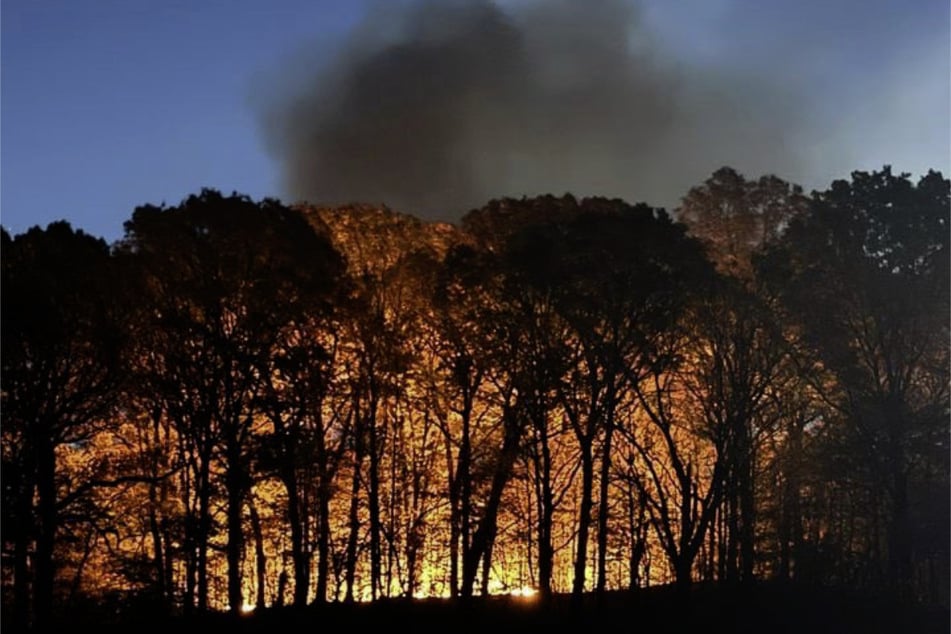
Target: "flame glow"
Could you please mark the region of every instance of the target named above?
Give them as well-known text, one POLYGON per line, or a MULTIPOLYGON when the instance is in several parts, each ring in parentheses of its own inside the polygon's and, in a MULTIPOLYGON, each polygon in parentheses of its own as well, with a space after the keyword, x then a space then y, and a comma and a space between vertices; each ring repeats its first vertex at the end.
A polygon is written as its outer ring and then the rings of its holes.
POLYGON ((537 593, 537 590, 531 587, 523 586, 515 589, 510 592, 510 596, 529 599, 534 597, 537 593))

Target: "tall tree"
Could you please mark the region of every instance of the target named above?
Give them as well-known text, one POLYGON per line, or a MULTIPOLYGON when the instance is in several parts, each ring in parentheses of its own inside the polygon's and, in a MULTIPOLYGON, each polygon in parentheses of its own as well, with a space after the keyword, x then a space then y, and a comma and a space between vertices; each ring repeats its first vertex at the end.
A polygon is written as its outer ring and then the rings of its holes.
POLYGON ((774 175, 763 176, 756 180, 748 180, 732 168, 722 167, 701 185, 691 189, 683 199, 677 211, 677 218, 687 225, 691 234, 705 242, 710 257, 721 272, 745 279, 753 277, 753 257, 756 252, 777 240, 793 220, 805 212, 808 201, 799 186, 790 184, 774 175))
POLYGON ((577 597, 583 592, 586 575, 587 538, 594 501, 593 483, 598 482, 596 589, 602 593, 606 589, 608 536, 611 502, 610 487, 616 414, 624 390, 644 372, 654 338, 663 333, 683 309, 686 287, 706 267, 696 242, 684 235, 683 227, 675 224, 664 211, 643 205, 631 206, 619 200, 585 198, 579 205, 580 213, 561 229, 556 249, 558 256, 555 291, 557 309, 569 326, 568 341, 573 350, 570 372, 560 386, 560 402, 570 421, 581 451, 582 473, 581 509, 573 591, 577 597), (594 468, 597 461, 600 470, 595 478, 594 468))
POLYGON ((913 184, 908 174, 896 175, 887 167, 877 172, 853 172, 851 181, 835 181, 828 190, 814 195, 809 215, 793 223, 782 243, 763 264, 801 327, 804 339, 836 381, 818 387, 846 422, 844 434, 869 477, 869 484, 882 495, 886 520, 886 578, 891 588, 904 596, 913 591, 913 547, 915 536, 911 490, 931 482, 947 481, 947 426, 949 370, 948 324, 949 318, 949 180, 932 171, 913 184))
POLYGON ((751 181, 730 167, 722 167, 701 185, 691 189, 683 199, 677 215, 705 245, 708 256, 723 276, 707 306, 698 306, 697 335, 704 343, 698 350, 694 390, 703 403, 708 424, 722 425, 727 431, 727 467, 719 522, 711 523, 712 530, 721 525, 726 529, 711 538, 720 544, 719 577, 751 579, 753 572, 756 515, 754 494, 757 445, 764 437, 765 420, 761 418, 778 385, 781 366, 786 358, 782 332, 772 324, 780 318, 766 288, 759 282, 754 262, 764 249, 776 244, 792 222, 806 212, 808 200, 800 188, 770 174, 751 181))
POLYGON ((756 478, 759 449, 766 435, 775 427, 778 414, 773 396, 782 391, 789 376, 784 373, 788 348, 769 305, 734 278, 720 277, 711 287, 712 293, 690 310, 692 324, 691 367, 685 370, 685 386, 698 406, 698 413, 707 429, 722 442, 719 447, 724 463, 720 513, 727 529, 721 537, 725 542, 719 557, 721 579, 751 581, 754 573, 757 513, 756 508, 756 478))
POLYGON ((478 324, 486 308, 485 294, 477 292, 480 276, 485 267, 484 257, 470 246, 462 244, 451 248, 443 261, 431 301, 437 326, 436 343, 440 369, 445 378, 441 381, 434 381, 430 390, 446 404, 435 407, 444 441, 446 459, 447 491, 450 509, 450 554, 450 595, 456 598, 461 588, 460 560, 469 548, 473 522, 474 471, 473 446, 477 439, 476 423, 480 420, 477 409, 480 389, 486 377, 486 358, 481 353, 483 340, 480 335, 478 324))
POLYGON ((340 389, 333 370, 339 359, 339 321, 327 311, 316 310, 305 318, 289 326, 260 371, 263 387, 259 400, 261 410, 271 423, 272 432, 262 439, 260 464, 266 472, 275 474, 284 486, 287 497, 286 519, 289 525, 294 582, 293 605, 304 606, 308 602, 311 583, 312 545, 316 543, 317 557, 316 600, 322 602, 327 600, 330 552, 330 503, 334 488, 334 481, 350 431, 350 419, 346 412, 328 405, 334 391, 340 389))
POLYGON ((259 203, 237 194, 227 197, 208 189, 173 208, 139 207, 126 225, 124 248, 139 266, 146 302, 154 306, 155 326, 169 335, 164 341, 172 347, 157 352, 182 371, 162 371, 180 379, 170 386, 175 394, 198 394, 184 436, 199 437, 202 508, 200 538, 207 539, 208 503, 205 499, 212 458, 223 467, 222 485, 226 496, 228 583, 229 610, 236 612, 242 607, 241 562, 244 538, 243 513, 245 498, 250 488, 250 439, 258 430, 258 398, 263 388, 259 374, 287 329, 305 321, 312 313, 324 310, 341 270, 340 258, 327 240, 316 233, 301 214, 269 199, 259 203), (183 343, 194 352, 184 357, 177 350, 183 343))
MULTIPOLYGON (((533 263, 553 254, 549 240, 534 244, 531 237, 575 210, 576 204, 572 197, 557 198, 546 196, 518 201, 507 199, 492 201, 484 208, 471 212, 464 220, 464 227, 483 255, 478 275, 467 278, 471 285, 466 292, 487 299, 476 318, 476 329, 481 346, 479 356, 495 398, 494 408, 500 432, 492 442, 493 469, 489 489, 471 541, 463 556, 463 596, 470 596, 481 560, 483 593, 487 590, 501 500, 523 445, 526 430, 530 424, 538 430, 547 424, 547 417, 554 398, 554 389, 564 365, 564 331, 554 307, 550 286, 537 275, 541 269, 533 263)), ((539 568, 542 593, 548 594, 552 552, 550 529, 552 505, 550 500, 542 499, 542 508, 547 509, 540 518, 539 568)), ((542 495, 548 497, 543 486, 542 495)))
POLYGON ((54 585, 57 570, 53 552, 61 520, 61 500, 58 484, 58 450, 64 446, 86 442, 108 419, 118 399, 120 379, 121 319, 114 293, 114 269, 107 244, 59 221, 44 229, 36 228, 14 238, 3 232, 2 368, 3 382, 2 398, 3 410, 4 504, 13 513, 14 553, 15 610, 21 626, 31 619, 37 627, 43 627, 54 612, 54 585), (32 549, 32 579, 28 557, 32 549), (32 610, 27 609, 32 588, 32 610))
POLYGON ((408 378, 415 354, 412 346, 429 292, 420 288, 420 260, 439 261, 452 234, 407 215, 384 208, 355 205, 336 209, 308 208, 304 210, 312 220, 325 225, 334 244, 345 256, 354 287, 354 297, 346 322, 343 352, 348 369, 353 424, 351 501, 347 555, 348 599, 354 598, 354 586, 362 521, 359 506, 365 494, 369 528, 370 596, 374 598, 391 591, 383 582, 384 554, 383 545, 385 522, 393 519, 384 496, 384 466, 390 428, 394 422, 393 406, 408 378))
POLYGON ((684 381, 689 340, 683 331, 674 330, 655 340, 653 360, 632 387, 638 401, 640 416, 633 417, 625 427, 625 435, 633 450, 634 469, 632 479, 646 508, 654 531, 674 573, 678 596, 685 600, 693 580, 693 568, 708 528, 720 503, 726 466, 724 446, 726 441, 725 429, 721 427, 707 428, 685 400, 684 381))

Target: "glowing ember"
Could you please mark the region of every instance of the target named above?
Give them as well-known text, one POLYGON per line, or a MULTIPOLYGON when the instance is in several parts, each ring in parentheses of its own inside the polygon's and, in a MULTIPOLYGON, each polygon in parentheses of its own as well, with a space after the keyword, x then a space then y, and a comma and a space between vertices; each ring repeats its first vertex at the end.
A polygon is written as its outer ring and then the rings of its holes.
POLYGON ((244 603, 240 608, 240 612, 243 614, 249 614, 255 611, 255 606, 252 604, 244 603))
POLYGON ((537 590, 533 588, 529 587, 521 587, 515 589, 510 592, 510 595, 514 597, 531 598, 537 594, 537 590))

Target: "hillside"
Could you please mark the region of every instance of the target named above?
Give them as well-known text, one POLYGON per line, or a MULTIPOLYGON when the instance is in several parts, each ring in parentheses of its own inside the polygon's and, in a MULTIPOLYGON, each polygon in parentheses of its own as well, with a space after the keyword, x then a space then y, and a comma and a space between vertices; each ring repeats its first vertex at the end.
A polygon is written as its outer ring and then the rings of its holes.
POLYGON ((583 632, 589 634, 601 630, 616 632, 681 632, 712 631, 725 632, 814 633, 825 632, 870 634, 900 632, 905 634, 949 632, 950 621, 948 608, 903 605, 882 597, 862 596, 820 588, 808 588, 764 583, 745 590, 697 585, 685 606, 668 586, 635 591, 607 592, 601 599, 588 594, 579 605, 567 595, 556 595, 547 605, 532 597, 495 596, 468 601, 441 599, 416 600, 394 599, 368 604, 332 603, 298 610, 290 607, 274 608, 237 617, 217 613, 203 617, 162 620, 136 618, 116 625, 114 631, 150 629, 166 631, 221 631, 255 633, 344 631, 349 632, 381 631, 440 632, 583 632))

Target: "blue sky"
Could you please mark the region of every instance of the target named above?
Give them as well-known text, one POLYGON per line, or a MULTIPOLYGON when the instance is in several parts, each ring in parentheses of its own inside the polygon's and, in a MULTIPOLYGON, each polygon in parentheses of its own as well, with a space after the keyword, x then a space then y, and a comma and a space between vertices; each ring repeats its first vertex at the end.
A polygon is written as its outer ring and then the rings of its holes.
MULTIPOLYGON (((283 196, 278 164, 265 149, 254 105, 273 76, 290 63, 320 63, 361 19, 369 4, 353 0, 40 0, 3 0, 0 19, 0 223, 14 233, 64 218, 89 232, 112 240, 122 236, 122 224, 138 204, 176 202, 205 186, 259 196, 283 196)), ((888 161, 898 170, 918 173, 929 167, 949 172, 949 7, 946 0, 825 0, 695 0, 691 1, 643 0, 643 17, 671 55, 690 63, 741 66, 753 73, 782 74, 796 90, 808 92, 815 115, 824 121, 807 145, 812 156, 801 174, 782 175, 810 187, 822 187, 853 169, 873 169, 888 161)))

